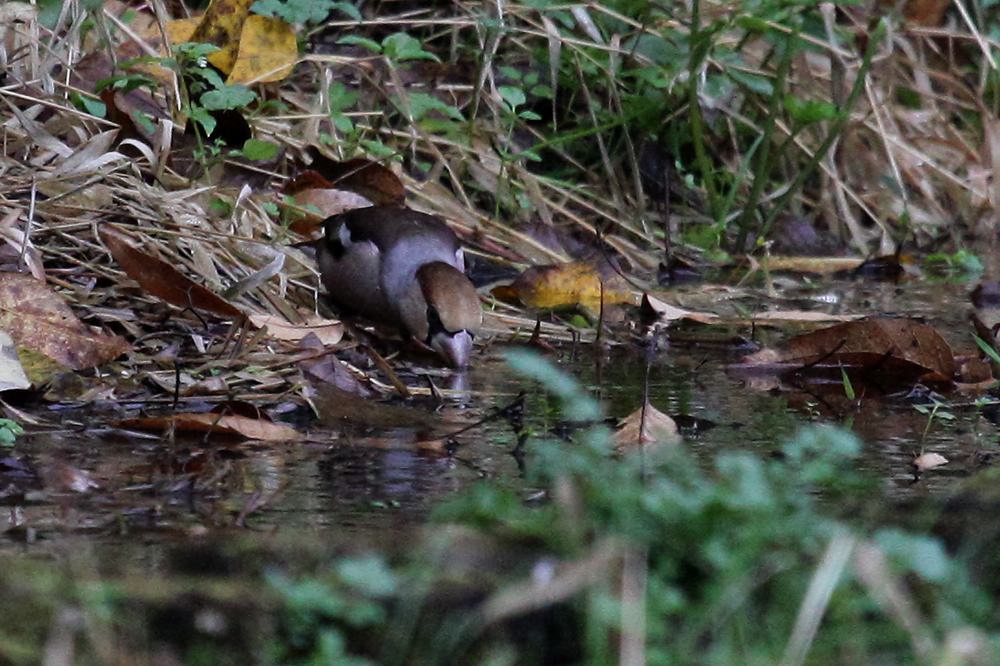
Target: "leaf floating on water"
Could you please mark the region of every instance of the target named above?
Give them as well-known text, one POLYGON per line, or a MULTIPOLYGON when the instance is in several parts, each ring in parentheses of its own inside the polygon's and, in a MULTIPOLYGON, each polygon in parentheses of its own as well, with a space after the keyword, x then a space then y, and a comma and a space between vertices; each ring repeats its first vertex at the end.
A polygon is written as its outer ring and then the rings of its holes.
POLYGON ((913 460, 913 466, 919 471, 924 471, 948 464, 948 459, 937 453, 924 453, 913 460))
POLYGON ((0 329, 8 331, 17 345, 42 354, 68 368, 80 370, 101 365, 128 351, 130 346, 124 338, 95 331, 78 320, 67 304, 45 284, 27 275, 16 273, 0 273, 0 329))
POLYGON ((640 408, 625 418, 619 423, 618 428, 614 435, 613 440, 616 451, 623 452, 644 445, 669 446, 680 444, 682 440, 675 422, 670 416, 658 410, 651 404, 647 402, 644 409, 640 408))
POLYGON ((862 320, 840 324, 794 337, 777 350, 764 350, 744 358, 743 365, 764 365, 776 363, 820 368, 841 367, 877 370, 884 381, 908 381, 912 379, 941 382, 952 381, 956 366, 954 356, 949 345, 933 327, 912 319, 883 317, 862 320))
POLYGON ((234 414, 204 413, 179 413, 170 415, 128 419, 121 422, 122 427, 142 430, 166 432, 172 430, 176 432, 197 433, 212 433, 236 435, 251 439, 266 441, 288 441, 300 439, 300 433, 290 426, 279 424, 260 418, 255 418, 234 414))
POLYGON ((121 268, 145 290, 150 294, 166 302, 181 308, 192 308, 213 313, 221 317, 235 319, 242 317, 242 312, 234 306, 216 294, 182 274, 170 264, 135 247, 124 234, 108 229, 102 229, 101 238, 121 268))

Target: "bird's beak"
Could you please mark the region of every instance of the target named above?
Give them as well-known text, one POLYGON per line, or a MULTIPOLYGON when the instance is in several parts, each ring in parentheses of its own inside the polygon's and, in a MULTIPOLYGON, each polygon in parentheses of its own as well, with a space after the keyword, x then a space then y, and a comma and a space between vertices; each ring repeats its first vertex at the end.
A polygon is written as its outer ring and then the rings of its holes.
POLYGON ((472 336, 467 331, 463 330, 454 334, 440 333, 432 337, 430 345, 438 354, 444 358, 449 365, 455 368, 465 368, 468 364, 473 346, 472 336))

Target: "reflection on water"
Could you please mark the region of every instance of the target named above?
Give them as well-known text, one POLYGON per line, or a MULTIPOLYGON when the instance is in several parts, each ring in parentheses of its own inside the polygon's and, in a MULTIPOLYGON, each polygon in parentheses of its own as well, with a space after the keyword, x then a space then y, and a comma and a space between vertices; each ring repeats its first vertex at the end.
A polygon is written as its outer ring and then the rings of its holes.
MULTIPOLYGON (((0 549, 40 552, 80 543, 115 546, 119 553, 198 537, 217 530, 243 528, 266 534, 289 533, 326 538, 362 533, 391 534, 422 523, 441 500, 481 479, 529 492, 512 452, 515 442, 511 428, 500 419, 458 435, 450 446, 423 447, 428 424, 447 434, 511 401, 524 386, 495 358, 477 365, 469 374, 462 406, 452 404, 439 411, 421 404, 420 428, 343 427, 313 424, 309 444, 276 445, 131 438, 115 432, 69 431, 25 436, 0 464, 0 529, 6 533, 0 549)), ((649 395, 654 406, 669 414, 696 417, 712 427, 686 431, 685 444, 706 461, 718 450, 743 449, 769 456, 804 422, 833 422, 853 428, 866 443, 860 465, 883 481, 883 492, 892 499, 916 498, 942 492, 989 460, 996 447, 996 428, 975 409, 954 407, 938 415, 928 428, 928 418, 902 399, 862 399, 860 409, 849 402, 789 389, 753 391, 725 371, 739 354, 715 348, 676 344, 656 358, 650 370, 649 395), (915 481, 910 461, 921 452, 938 452, 951 463, 915 481)), ((839 294, 841 312, 884 312, 922 316, 938 326, 957 350, 972 350, 964 304, 967 287, 868 285, 848 284, 839 294)), ((645 369, 641 354, 622 349, 597 367, 586 349, 564 366, 599 396, 610 416, 623 417, 640 407, 645 369)), ((525 405, 525 427, 542 436, 560 426, 557 405, 542 390, 529 390, 525 405)))

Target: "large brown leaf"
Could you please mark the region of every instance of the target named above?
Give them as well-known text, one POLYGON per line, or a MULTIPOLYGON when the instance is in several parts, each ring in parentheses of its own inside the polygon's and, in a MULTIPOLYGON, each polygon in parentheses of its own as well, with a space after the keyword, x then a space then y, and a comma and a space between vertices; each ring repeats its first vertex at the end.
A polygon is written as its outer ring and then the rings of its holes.
POLYGON ((241 436, 246 438, 267 441, 289 441, 301 439, 300 433, 290 426, 272 422, 262 418, 253 418, 237 414, 223 414, 211 413, 180 413, 162 416, 133 418, 121 422, 122 427, 153 431, 168 431, 172 429, 177 432, 202 433, 212 433, 241 436))
POLYGON ((8 331, 18 346, 39 352, 68 368, 80 370, 100 365, 117 357, 129 350, 129 345, 123 338, 95 331, 78 320, 66 303, 45 284, 27 275, 16 273, 0 273, 0 329, 8 331))
POLYGON ((183 308, 192 308, 213 313, 222 317, 235 319, 242 317, 242 312, 224 299, 180 273, 170 264, 135 247, 124 234, 105 228, 101 233, 101 238, 121 268, 143 288, 149 293, 173 305, 183 308))
POLYGON ((322 154, 316 146, 310 146, 307 151, 311 159, 310 169, 317 172, 330 183, 331 187, 356 193, 369 200, 375 205, 402 205, 405 200, 405 188, 402 182, 391 169, 379 163, 362 158, 357 158, 340 162, 331 159, 322 154))
POLYGON ((844 366, 878 371, 888 380, 904 380, 911 377, 927 381, 952 381, 955 371, 955 359, 949 345, 932 326, 911 319, 880 317, 844 323, 794 337, 779 350, 764 350, 743 360, 751 364, 781 363, 802 365, 844 366))

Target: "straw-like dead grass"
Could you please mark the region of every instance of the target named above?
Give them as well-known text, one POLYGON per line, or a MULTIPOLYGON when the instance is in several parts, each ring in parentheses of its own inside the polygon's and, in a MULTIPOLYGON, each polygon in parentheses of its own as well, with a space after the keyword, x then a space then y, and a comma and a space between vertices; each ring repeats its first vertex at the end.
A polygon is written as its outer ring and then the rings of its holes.
MULTIPOLYGON (((527 225, 538 223, 569 233, 597 234, 629 262, 638 281, 649 279, 663 251, 664 208, 654 206, 642 177, 641 150, 656 139, 628 114, 637 74, 656 75, 659 67, 638 45, 642 36, 682 38, 690 32, 690 19, 678 4, 672 17, 655 10, 638 20, 592 2, 554 13, 499 2, 488 17, 482 4, 460 3, 428 8, 390 5, 363 24, 334 20, 318 29, 292 78, 260 88, 261 97, 283 103, 283 110, 251 117, 256 136, 283 145, 282 159, 265 169, 217 168, 193 179, 172 171, 171 151, 180 151, 174 115, 175 89, 168 84, 158 99, 164 111, 153 142, 115 143, 115 125, 74 106, 71 72, 85 55, 104 48, 113 58, 118 45, 140 35, 120 20, 124 5, 110 1, 91 25, 79 0, 66 0, 53 28, 45 29, 32 7, 12 2, 0 7, 0 65, 7 74, 0 89, 0 234, 19 265, 41 273, 89 319, 128 334, 139 343, 131 362, 146 365, 171 339, 158 333, 164 326, 178 326, 194 338, 213 331, 199 351, 234 354, 232 331, 203 326, 194 316, 173 320, 156 298, 134 289, 100 242, 99 229, 111 225, 125 229, 140 247, 249 312, 280 316, 293 323, 321 308, 316 267, 272 209, 303 148, 323 144, 335 156, 346 159, 365 151, 391 165, 406 185, 409 206, 445 216, 478 255, 491 255, 503 247, 505 261, 518 265, 569 259, 566 244, 546 242, 527 225), (383 37, 398 30, 421 38, 442 65, 393 67, 369 52, 336 44, 338 34, 383 37), (552 132, 510 112, 500 92, 516 71, 548 83, 555 101, 535 100, 533 109, 551 105, 552 132), (348 136, 331 123, 330 85, 336 82, 360 93, 357 105, 346 113, 356 130, 348 136), (464 122, 416 114, 413 105, 430 95, 463 113, 464 122), (613 18, 620 30, 611 34, 594 20, 613 18), (528 148, 543 155, 542 166, 521 155, 528 148), (609 125, 598 109, 622 116, 609 125), (544 66, 540 52, 563 68, 544 66)), ((789 212, 823 220, 828 233, 847 240, 859 254, 890 251, 900 241, 925 246, 994 227, 1000 195, 994 178, 1000 158, 1000 128, 986 98, 996 79, 995 44, 964 11, 939 28, 897 23, 879 48, 862 95, 844 131, 820 163, 819 176, 794 198, 789 212)), ((844 37, 865 38, 871 14, 836 15, 825 7, 826 35, 803 35, 814 49, 790 63, 787 89, 801 98, 842 101, 860 67, 860 53, 844 37)), ((697 98, 709 127, 710 156, 718 172, 745 173, 746 136, 760 131, 762 97, 702 85, 697 98)), ((800 131, 778 118, 772 140, 785 151, 775 159, 777 176, 762 189, 764 207, 780 198, 797 165, 806 164, 830 127, 823 122, 800 131)), ((716 223, 698 203, 697 168, 668 153, 666 161, 674 174, 671 219, 675 247, 686 230, 716 223)), ((730 66, 773 82, 776 60, 770 42, 734 33, 717 38, 739 49, 741 64, 708 59, 697 76, 710 78, 730 66)), ((533 318, 511 306, 490 302, 489 333, 503 337, 533 329, 533 318)), ((691 72, 680 66, 661 73, 665 99, 681 100, 691 72)), ((160 0, 137 8, 151 25, 170 16, 160 0)), ((660 113, 662 131, 691 109, 682 102, 660 113)), ((723 3, 702 6, 702 23, 736 9, 723 3)), ((569 338, 565 324, 546 324, 543 334, 569 338)), ((265 342, 244 330, 244 342, 265 342)), ((737 207, 726 218, 731 223, 743 213, 737 207)), ((139 52, 156 52, 139 38, 139 52)), ((255 353, 246 343, 237 353, 255 353)))

